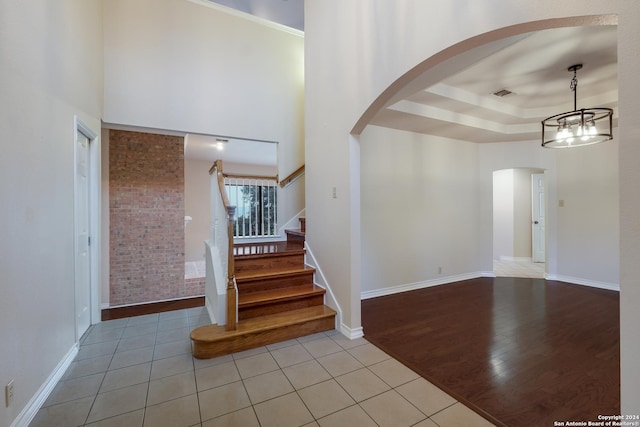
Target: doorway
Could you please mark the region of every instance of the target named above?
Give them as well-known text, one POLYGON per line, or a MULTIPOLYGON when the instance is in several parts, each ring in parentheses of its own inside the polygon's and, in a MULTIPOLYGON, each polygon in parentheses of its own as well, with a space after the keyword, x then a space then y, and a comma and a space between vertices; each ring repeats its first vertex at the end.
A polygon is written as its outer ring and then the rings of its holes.
POLYGON ((98 267, 97 263, 99 234, 93 232, 99 224, 98 215, 99 210, 96 204, 98 190, 96 191, 98 179, 96 177, 99 172, 96 162, 97 154, 97 134, 76 117, 74 133, 74 279, 76 342, 86 332, 90 325, 97 322, 98 318, 95 314, 97 307, 95 301, 97 295, 96 291, 98 267))
POLYGON ((545 196, 544 171, 539 169, 525 168, 512 168, 493 172, 493 268, 496 276, 544 278, 545 270, 545 228, 544 224, 545 196))
POLYGON ((531 173, 531 189, 532 211, 532 261, 535 263, 544 263, 546 259, 545 240, 546 228, 545 224, 546 220, 545 213, 545 177, 544 173, 531 173))

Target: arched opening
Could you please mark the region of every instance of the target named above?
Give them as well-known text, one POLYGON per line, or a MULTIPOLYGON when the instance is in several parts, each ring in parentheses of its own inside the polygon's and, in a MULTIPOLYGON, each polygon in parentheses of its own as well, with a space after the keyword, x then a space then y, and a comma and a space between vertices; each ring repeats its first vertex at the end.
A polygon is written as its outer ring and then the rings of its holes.
MULTIPOLYGON (((613 143, 593 150, 560 154, 540 148, 540 119, 566 104, 566 68, 562 64, 584 57, 589 58, 594 76, 589 82, 589 101, 615 107, 617 103, 616 25, 614 17, 598 17, 544 21, 498 30, 469 39, 469 49, 461 53, 463 41, 431 57, 394 82, 367 110, 353 130, 370 114, 368 126, 358 135, 361 146, 362 241, 372 243, 363 247, 363 266, 385 258, 387 249, 395 245, 410 258, 412 253, 421 253, 421 265, 364 277, 361 292, 366 296, 378 294, 382 287, 402 289, 452 281, 465 275, 490 275, 493 271, 492 173, 496 170, 527 167, 547 171, 550 206, 544 256, 553 279, 616 290, 619 279, 617 253, 617 202, 609 197, 616 181, 617 145, 613 143), (559 202, 574 196, 583 205, 602 199, 607 208, 597 213, 597 222, 604 227, 593 233, 571 217, 587 217, 576 205, 559 206, 559 202), (511 81, 519 93, 502 101, 486 89, 493 82, 511 81), (458 55, 436 63, 420 75, 415 71, 441 56, 447 56, 457 50, 458 55), (606 157, 602 171, 580 170, 580 165, 592 165, 606 157), (390 228, 383 225, 392 223, 398 205, 403 207, 400 225, 390 228), (445 243, 436 253, 422 247, 422 241, 445 243), (498 34, 508 36, 479 46, 478 39, 486 40, 498 34), (584 266, 586 259, 597 259, 598 266, 584 266), (518 72, 538 75, 531 81, 531 76, 515 77, 518 72), (601 190, 591 202, 589 196, 598 186, 601 190), (382 193, 386 194, 380 207, 375 199, 382 193), (593 243, 584 244, 584 234, 592 236, 593 243), (481 69, 489 77, 475 78, 481 69), (587 188, 586 182, 606 183, 587 188), (609 236, 604 241, 595 237, 597 233, 609 236), (540 50, 544 45, 553 46, 551 51, 540 50), (589 52, 576 46, 591 45, 589 52), (591 245, 593 252, 579 253, 591 245), (602 257, 598 245, 609 255, 602 257), (560 90, 551 83, 561 81, 560 90), (542 30, 523 33, 534 28, 542 30)), ((387 289, 382 293, 394 293, 393 289, 387 289)))
MULTIPOLYGON (((361 141, 362 261, 363 266, 377 265, 374 273, 363 269, 362 291, 364 298, 432 286, 464 279, 465 275, 477 277, 487 274, 491 267, 492 229, 493 219, 491 205, 492 172, 499 169, 529 167, 548 171, 553 203, 552 232, 560 231, 560 246, 555 235, 551 247, 552 268, 556 276, 567 276, 578 260, 570 258, 578 246, 580 232, 572 217, 585 207, 577 208, 570 214, 564 203, 566 197, 582 202, 587 191, 580 180, 574 180, 570 174, 578 172, 580 160, 586 160, 585 152, 577 154, 577 158, 568 158, 572 154, 538 154, 539 142, 530 138, 517 143, 498 140, 494 143, 477 142, 403 128, 383 127, 380 118, 384 110, 407 99, 423 85, 436 85, 449 64, 452 72, 472 65, 473 47, 469 50, 431 65, 424 74, 408 73, 397 80, 372 104, 353 129, 361 141), (556 162, 569 168, 560 171, 554 166, 556 162), (394 208, 385 211, 384 202, 394 208), (573 224, 573 228, 563 227, 559 224, 573 224), (384 170, 376 166, 384 163, 384 170)), ((607 185, 616 183, 611 172, 617 169, 617 149, 611 150, 609 146, 584 164, 592 165, 591 160, 603 153, 607 159, 607 185)), ((614 241, 618 238, 614 225, 601 233, 614 241)), ((499 363, 494 366, 494 376, 502 378, 503 374, 499 363)), ((619 217, 616 209, 606 213, 607 220, 619 217)), ((401 113, 416 114, 418 109, 405 108, 401 113)), ((571 27, 567 18, 558 27, 571 27)), ((617 271, 612 271, 610 276, 617 283, 617 271)), ((552 28, 547 21, 541 29, 552 28)), ((509 37, 524 33, 513 31, 509 37)), ((607 194, 604 190, 600 195, 606 200, 607 194)), ((429 62, 444 50, 421 64, 429 62)), ((431 117, 432 123, 441 118, 431 117)), ((478 323, 487 319, 477 318, 478 323)))
POLYGON ((455 73, 469 66, 487 55, 485 48, 496 42, 495 49, 501 49, 500 41, 524 34, 544 30, 571 27, 617 25, 619 18, 615 15, 596 15, 592 16, 570 17, 529 22, 505 27, 469 38, 449 47, 422 61, 397 79, 378 96, 364 112, 353 126, 351 133, 359 135, 380 110, 422 89, 438 82, 448 75, 455 73))

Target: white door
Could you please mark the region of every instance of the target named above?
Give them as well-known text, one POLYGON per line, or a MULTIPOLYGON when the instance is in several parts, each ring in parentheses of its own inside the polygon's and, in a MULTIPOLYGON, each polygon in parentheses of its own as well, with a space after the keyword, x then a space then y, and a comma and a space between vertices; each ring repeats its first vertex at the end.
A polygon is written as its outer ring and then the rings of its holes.
POLYGON ((78 131, 76 144, 75 209, 75 298, 76 330, 78 340, 85 333, 91 323, 91 298, 90 237, 89 233, 90 219, 89 176, 89 147, 90 141, 88 137, 78 131))
POLYGON ((533 262, 545 262, 545 178, 544 174, 531 174, 532 184, 532 254, 533 262))

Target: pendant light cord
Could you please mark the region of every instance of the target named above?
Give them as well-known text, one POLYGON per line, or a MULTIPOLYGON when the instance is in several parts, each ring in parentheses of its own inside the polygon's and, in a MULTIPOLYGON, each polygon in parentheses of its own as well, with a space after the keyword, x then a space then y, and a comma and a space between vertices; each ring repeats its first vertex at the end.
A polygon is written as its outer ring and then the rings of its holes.
POLYGON ((574 111, 577 111, 577 88, 578 84, 577 75, 577 69, 573 69, 574 75, 572 79, 570 84, 570 88, 573 92, 574 98, 574 111))

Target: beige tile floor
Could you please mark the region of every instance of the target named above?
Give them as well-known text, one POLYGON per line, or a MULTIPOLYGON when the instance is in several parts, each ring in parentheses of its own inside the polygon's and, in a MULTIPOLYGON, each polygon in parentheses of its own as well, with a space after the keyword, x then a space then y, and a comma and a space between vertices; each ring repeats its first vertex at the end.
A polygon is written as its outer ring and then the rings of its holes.
POLYGON ((545 263, 534 263, 530 261, 522 260, 494 260, 493 262, 494 272, 497 277, 512 277, 535 278, 545 278, 545 263))
POLYGON ((334 330, 209 360, 199 360, 192 357, 189 336, 190 329, 209 321, 204 309, 197 308, 109 321, 93 326, 83 337, 77 357, 31 423, 31 427, 64 427, 68 426, 117 427, 165 426, 200 427, 233 426, 249 427, 326 426, 417 426, 421 427, 492 426, 488 422, 362 338, 350 341, 334 330))

